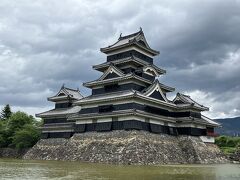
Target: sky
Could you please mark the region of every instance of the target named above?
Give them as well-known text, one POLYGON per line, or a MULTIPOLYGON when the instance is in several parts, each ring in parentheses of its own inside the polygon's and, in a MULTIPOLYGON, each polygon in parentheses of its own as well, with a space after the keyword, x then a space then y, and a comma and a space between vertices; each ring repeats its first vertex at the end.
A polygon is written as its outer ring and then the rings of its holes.
POLYGON ((82 83, 96 79, 102 74, 93 70, 92 66, 106 61, 106 56, 98 50, 115 42, 121 33, 124 35, 138 31, 141 26, 151 48, 160 51, 160 55, 154 58, 154 63, 168 72, 159 78, 160 82, 176 88, 175 94, 169 94, 170 99, 178 92, 187 94, 201 104, 210 107, 210 111, 203 113, 212 118, 220 118, 240 116, 240 0, 203 0, 199 1, 181 0, 114 0, 100 0, 96 1, 82 0, 68 0, 64 1, 54 0, 0 0, 0 108, 9 103, 14 111, 21 110, 33 115, 40 112, 53 108, 53 103, 47 101, 47 97, 55 95, 63 84, 68 87, 79 88, 84 96, 90 95, 90 90, 82 86, 82 83))

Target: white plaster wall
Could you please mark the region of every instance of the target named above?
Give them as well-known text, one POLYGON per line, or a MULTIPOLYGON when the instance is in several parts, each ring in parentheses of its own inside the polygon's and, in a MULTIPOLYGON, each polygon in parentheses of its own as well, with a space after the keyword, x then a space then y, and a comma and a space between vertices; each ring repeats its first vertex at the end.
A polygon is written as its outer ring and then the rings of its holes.
POLYGON ((162 121, 151 119, 150 118, 150 123, 154 124, 163 125, 164 125, 164 122, 162 121))
POLYGON ((98 120, 97 118, 97 123, 106 122, 111 122, 112 120, 112 118, 99 118, 98 120))
POLYGON ((215 142, 215 138, 210 136, 200 136, 200 138, 203 142, 208 143, 214 143, 215 142))
POLYGON ((91 124, 92 123, 92 119, 87 119, 89 120, 80 120, 76 121, 76 124, 91 124))

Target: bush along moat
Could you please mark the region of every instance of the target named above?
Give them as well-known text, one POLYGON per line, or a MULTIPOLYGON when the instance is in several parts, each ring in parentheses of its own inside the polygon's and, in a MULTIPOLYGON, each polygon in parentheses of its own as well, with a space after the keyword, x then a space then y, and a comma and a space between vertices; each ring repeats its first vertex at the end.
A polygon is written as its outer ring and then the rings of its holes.
POLYGON ((215 141, 216 143, 220 148, 225 155, 232 161, 236 161, 240 162, 240 137, 221 136, 218 136, 215 141))

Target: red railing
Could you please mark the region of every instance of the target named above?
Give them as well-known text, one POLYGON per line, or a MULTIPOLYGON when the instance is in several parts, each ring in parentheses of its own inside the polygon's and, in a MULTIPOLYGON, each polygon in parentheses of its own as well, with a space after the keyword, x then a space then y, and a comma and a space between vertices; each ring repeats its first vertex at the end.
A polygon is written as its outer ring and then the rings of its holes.
POLYGON ((207 136, 216 137, 217 137, 217 134, 213 132, 207 132, 207 136))

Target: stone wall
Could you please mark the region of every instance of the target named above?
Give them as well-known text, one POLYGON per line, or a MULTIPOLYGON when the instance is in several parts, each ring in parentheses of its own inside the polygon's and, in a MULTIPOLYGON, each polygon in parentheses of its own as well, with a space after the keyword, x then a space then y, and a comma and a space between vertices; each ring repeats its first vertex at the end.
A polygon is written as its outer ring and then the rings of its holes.
POLYGON ((11 148, 0 148, 0 158, 22 158, 29 149, 23 149, 19 150, 11 148))
POLYGON ((85 162, 95 162, 119 164, 168 164, 191 163, 223 163, 227 161, 216 145, 203 143, 200 138, 189 136, 172 136, 164 134, 155 134, 144 131, 126 131, 122 130, 120 131, 103 132, 101 133, 91 132, 76 134, 71 139, 64 139, 60 138, 56 139, 42 139, 31 149, 25 154, 24 159, 58 160, 80 161, 85 162))
POLYGON ((238 148, 235 153, 234 153, 230 155, 229 154, 229 159, 232 161, 238 163, 236 162, 240 163, 240 148, 238 148))

